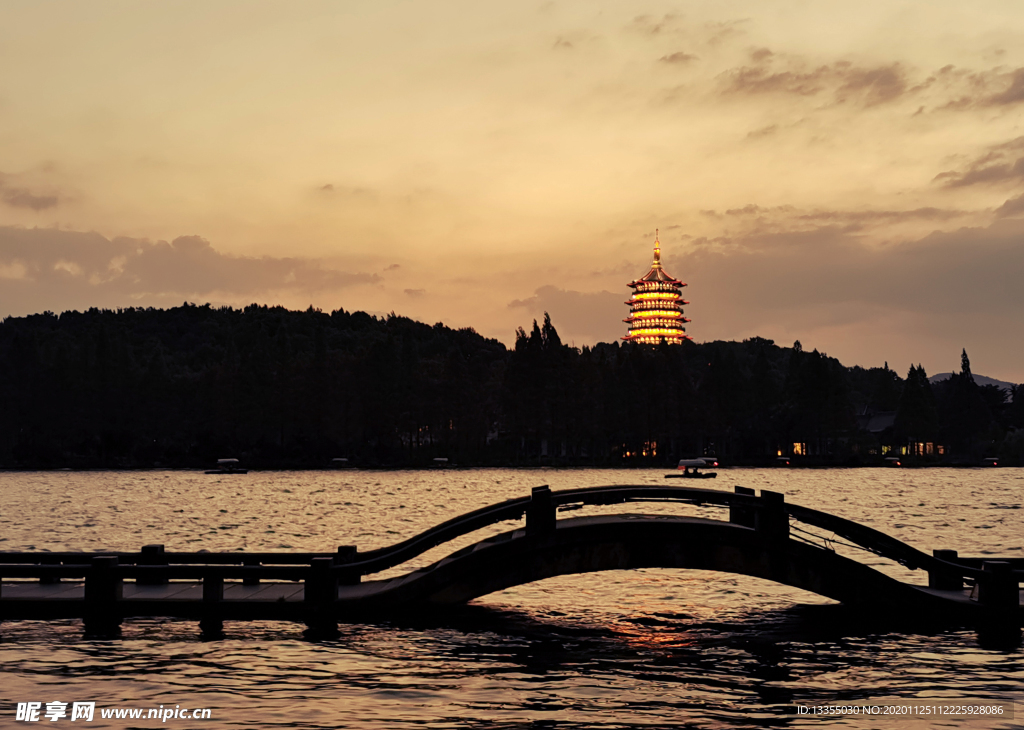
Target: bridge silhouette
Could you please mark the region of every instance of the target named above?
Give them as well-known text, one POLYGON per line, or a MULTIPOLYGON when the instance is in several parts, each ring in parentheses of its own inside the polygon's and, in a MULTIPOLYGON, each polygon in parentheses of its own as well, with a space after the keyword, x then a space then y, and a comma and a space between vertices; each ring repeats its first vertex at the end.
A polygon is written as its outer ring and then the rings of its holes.
POLYGON ((552 491, 547 487, 534 488, 531 495, 474 510, 391 546, 361 552, 354 546, 341 546, 334 552, 167 552, 162 545, 146 545, 138 552, 0 552, 0 620, 82 618, 87 636, 116 636, 124 619, 157 616, 198 620, 204 636, 219 637, 225 620, 288 620, 306 623, 310 636, 332 636, 339 621, 356 621, 389 613, 463 603, 507 588, 555 576, 616 569, 679 568, 717 571, 751 576, 792 586, 879 614, 1000 626, 1018 634, 1024 618, 1019 585, 1024 578, 1024 558, 961 557, 955 550, 936 550, 930 555, 884 533, 851 520, 786 502, 782 493, 736 487, 734 492, 696 488, 635 485, 552 491), (607 514, 558 518, 559 514, 597 505, 629 505, 646 502, 715 506, 728 509, 728 519, 721 520, 666 514, 607 514), (438 546, 489 526, 525 518, 525 524, 467 546, 428 566, 389 579, 363 579, 404 564, 438 546), (927 586, 902 581, 836 551, 837 545, 861 550, 928 574, 927 586))

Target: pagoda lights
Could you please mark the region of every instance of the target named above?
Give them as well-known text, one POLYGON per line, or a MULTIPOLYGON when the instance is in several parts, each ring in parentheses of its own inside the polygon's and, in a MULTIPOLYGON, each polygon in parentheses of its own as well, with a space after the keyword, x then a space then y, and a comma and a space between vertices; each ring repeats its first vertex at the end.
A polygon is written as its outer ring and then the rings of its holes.
POLYGON ((670 344, 680 344, 685 340, 691 339, 685 332, 684 323, 691 321, 683 315, 682 305, 690 303, 681 298, 681 290, 686 284, 668 275, 662 266, 659 238, 656 231, 653 262, 649 273, 627 285, 635 291, 627 303, 630 307, 630 316, 624 320, 629 326, 628 334, 622 340, 648 344, 658 344, 663 340, 670 344))

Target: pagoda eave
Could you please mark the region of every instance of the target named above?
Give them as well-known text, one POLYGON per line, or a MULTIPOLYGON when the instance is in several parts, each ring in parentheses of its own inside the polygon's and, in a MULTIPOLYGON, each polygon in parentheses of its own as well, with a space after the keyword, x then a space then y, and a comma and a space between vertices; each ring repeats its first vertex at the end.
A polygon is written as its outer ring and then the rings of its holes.
POLYGON ((690 322, 689 319, 682 317, 661 317, 657 318, 637 317, 630 316, 629 318, 623 320, 623 322, 629 323, 662 322, 667 322, 672 323, 668 326, 673 326, 677 324, 684 324, 690 322))
POLYGON ((649 335, 623 336, 621 340, 629 342, 639 342, 644 345, 643 340, 653 340, 657 338, 658 342, 648 344, 658 344, 663 340, 670 344, 682 344, 683 341, 691 341, 694 339, 688 335, 649 335))

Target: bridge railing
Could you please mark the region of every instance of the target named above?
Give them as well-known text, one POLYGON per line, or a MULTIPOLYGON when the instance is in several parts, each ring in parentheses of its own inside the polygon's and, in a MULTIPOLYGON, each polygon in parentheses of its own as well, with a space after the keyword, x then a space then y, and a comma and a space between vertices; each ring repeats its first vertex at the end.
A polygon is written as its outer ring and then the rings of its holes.
MULTIPOLYGON (((527 532, 554 526, 555 513, 566 508, 644 502, 671 502, 729 507, 731 522, 782 536, 789 535, 789 519, 829 531, 855 545, 913 570, 922 569, 937 577, 937 584, 950 585, 957 580, 984 580, 989 577, 980 559, 961 559, 952 551, 938 551, 932 556, 880 531, 845 518, 786 502, 782 494, 765 490, 755 497, 753 490, 738 487, 736 492, 688 487, 643 485, 619 485, 552 491, 547 487, 535 488, 531 496, 508 500, 459 515, 396 544, 360 553, 354 546, 340 546, 336 552, 255 553, 165 552, 161 545, 150 545, 137 552, 12 552, 0 553, 0 578, 37 578, 44 581, 86 576, 94 556, 116 557, 117 574, 143 582, 197 579, 207 575, 258 583, 261 579, 305 580, 313 561, 328 561, 334 571, 349 581, 401 565, 433 548, 493 524, 527 518, 527 532)), ((1024 560, 1009 560, 1010 576, 1024 581, 1024 560)))
MULTIPOLYGON (((958 560, 948 551, 942 551, 950 560, 928 554, 882 532, 853 521, 813 509, 786 503, 782 494, 764 490, 759 498, 751 490, 738 487, 736 492, 687 487, 640 485, 617 485, 613 486, 582 488, 552 492, 546 487, 537 487, 531 497, 511 500, 459 516, 395 545, 359 554, 350 567, 365 575, 396 566, 440 544, 498 522, 519 519, 525 512, 529 524, 531 507, 542 501, 550 510, 587 505, 607 505, 631 502, 673 502, 728 507, 734 521, 754 528, 760 518, 763 527, 772 523, 766 516, 780 513, 806 524, 826 529, 860 547, 912 569, 922 569, 938 575, 953 575, 976 580, 988 577, 978 561, 970 563, 958 560)), ((1010 561, 1019 580, 1024 580, 1024 561, 1010 561)))
MULTIPOLYGON (((988 578, 987 572, 976 562, 969 564, 954 559, 945 559, 928 554, 878 530, 844 518, 786 502, 781 494, 763 489, 760 498, 747 489, 735 492, 697 488, 644 485, 618 485, 551 491, 545 487, 536 488, 531 498, 516 499, 469 513, 452 519, 399 544, 359 554, 350 567, 364 574, 375 573, 402 563, 438 545, 497 522, 517 519, 525 513, 530 521, 530 505, 542 500, 553 510, 570 506, 621 504, 629 502, 675 502, 726 507, 753 528, 760 519, 764 527, 772 522, 765 517, 772 513, 781 513, 803 523, 828 530, 858 546, 913 570, 920 569, 933 573, 977 580, 988 578)), ((1024 580, 1024 561, 1009 561, 1017 580, 1024 580)))
MULTIPOLYGON (((568 504, 575 501, 587 504, 608 504, 637 501, 675 501, 698 505, 713 505, 731 508, 731 513, 743 515, 738 521, 754 528, 758 516, 771 511, 784 510, 786 515, 802 523, 827 530, 857 546, 913 570, 922 569, 930 573, 957 574, 964 578, 985 580, 988 576, 981 564, 993 559, 960 559, 953 550, 936 551, 946 558, 928 554, 900 540, 868 526, 832 514, 786 502, 781 494, 763 489, 760 497, 754 496, 753 490, 737 487, 735 493, 710 489, 679 487, 661 487, 642 485, 628 485, 570 490, 552 493, 555 504, 568 504)), ((1018 581, 1024 581, 1024 559, 1000 559, 1009 564, 1018 581)))

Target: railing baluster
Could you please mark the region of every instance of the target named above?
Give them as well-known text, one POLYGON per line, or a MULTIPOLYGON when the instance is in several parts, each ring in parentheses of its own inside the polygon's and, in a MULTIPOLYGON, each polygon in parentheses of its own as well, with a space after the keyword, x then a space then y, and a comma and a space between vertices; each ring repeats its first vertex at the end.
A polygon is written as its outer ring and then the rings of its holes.
MULTIPOLYGON (((962 574, 936 565, 928 570, 929 588, 944 590, 963 590, 964 583, 962 574)), ((946 562, 956 562, 959 551, 944 549, 933 550, 933 557, 946 562)))
POLYGON ((758 532, 771 539, 781 539, 788 538, 789 532, 789 521, 785 503, 785 498, 782 493, 761 489, 761 503, 756 514, 755 526, 758 532))
POLYGON ((86 577, 84 591, 84 625, 86 637, 97 638, 106 638, 120 634, 121 619, 117 603, 123 596, 123 584, 116 572, 119 560, 116 556, 97 556, 92 558, 90 569, 86 577))
MULTIPOLYGON (((343 546, 339 546, 334 560, 336 565, 349 565, 353 563, 357 560, 358 550, 356 546, 348 545, 343 546)), ((360 571, 356 568, 345 569, 340 572, 338 582, 342 585, 356 585, 360 583, 362 576, 360 571)))
MULTIPOLYGON (((44 574, 40 576, 39 582, 44 585, 51 584, 56 584, 61 582, 61 578, 58 576, 53 576, 44 574)), ((50 557, 43 557, 40 561, 40 565, 47 566, 57 566, 61 565, 61 561, 59 557, 48 556, 50 557)))
POLYGON ((984 561, 983 566, 984 575, 979 578, 978 593, 979 603, 995 609, 1004 609, 1017 608, 1019 602, 1018 581, 1012 570, 1010 563, 1003 561, 984 561))
MULTIPOLYGON (((746 506, 730 503, 729 510, 729 521, 734 524, 752 528, 756 526, 756 510, 746 506)), ((734 488, 737 495, 754 496, 756 490, 738 485, 734 488)))
POLYGON ((556 526, 556 511, 549 485, 533 488, 529 505, 526 511, 526 531, 528 535, 539 535, 548 533, 554 530, 556 526))
POLYGON ((337 624, 334 608, 338 593, 338 585, 336 576, 332 570, 334 563, 334 558, 318 557, 311 561, 310 569, 304 585, 304 597, 307 629, 304 635, 314 640, 336 637, 338 633, 337 624))
MULTIPOLYGON (((142 546, 138 563, 141 566, 168 566, 168 560, 165 556, 165 546, 162 544, 151 544, 142 546)), ((168 583, 168 579, 164 576, 142 573, 136 579, 137 585, 160 585, 168 583)))
POLYGON ((199 624, 204 639, 217 639, 223 637, 223 623, 221 607, 224 593, 224 581, 222 577, 217 575, 207 575, 202 578, 203 594, 203 604, 202 608, 203 614, 199 624))
MULTIPOLYGON (((254 570, 252 574, 243 578, 243 586, 254 586, 260 584, 260 577, 254 570)), ((258 568, 261 564, 260 560, 249 557, 243 558, 243 566, 258 568)))

